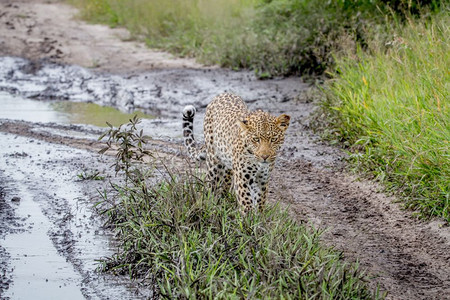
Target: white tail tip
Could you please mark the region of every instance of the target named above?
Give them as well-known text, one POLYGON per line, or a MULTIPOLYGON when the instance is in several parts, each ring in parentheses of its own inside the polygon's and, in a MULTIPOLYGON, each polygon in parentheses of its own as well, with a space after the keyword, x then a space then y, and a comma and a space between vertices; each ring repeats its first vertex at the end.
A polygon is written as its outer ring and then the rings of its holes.
POLYGON ((195 115, 196 111, 195 107, 192 105, 188 105, 184 107, 183 112, 183 116, 188 118, 192 118, 195 115))

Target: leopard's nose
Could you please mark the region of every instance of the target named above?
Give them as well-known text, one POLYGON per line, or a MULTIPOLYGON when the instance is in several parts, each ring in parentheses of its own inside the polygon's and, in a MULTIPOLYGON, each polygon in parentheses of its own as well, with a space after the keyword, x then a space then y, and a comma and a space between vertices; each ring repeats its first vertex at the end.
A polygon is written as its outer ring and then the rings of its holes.
POLYGON ((270 155, 268 155, 264 154, 266 155, 261 155, 261 157, 265 162, 269 156, 270 155))

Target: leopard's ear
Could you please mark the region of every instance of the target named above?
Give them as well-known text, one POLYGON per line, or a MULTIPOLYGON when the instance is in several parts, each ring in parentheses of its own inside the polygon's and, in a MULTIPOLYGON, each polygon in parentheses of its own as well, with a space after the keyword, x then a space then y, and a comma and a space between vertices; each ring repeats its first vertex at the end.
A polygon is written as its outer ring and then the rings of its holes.
POLYGON ((241 128, 242 131, 247 131, 248 129, 248 120, 245 118, 237 121, 237 125, 241 128))
POLYGON ((276 120, 276 123, 281 129, 286 130, 288 128, 290 121, 290 116, 285 114, 281 114, 283 115, 278 116, 276 120))

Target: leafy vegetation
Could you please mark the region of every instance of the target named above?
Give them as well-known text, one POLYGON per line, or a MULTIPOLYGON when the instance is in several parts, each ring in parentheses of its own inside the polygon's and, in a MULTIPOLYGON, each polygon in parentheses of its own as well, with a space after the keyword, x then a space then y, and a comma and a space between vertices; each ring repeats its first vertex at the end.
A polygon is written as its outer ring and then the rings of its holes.
POLYGON ((324 110, 331 121, 326 130, 334 139, 346 142, 352 151, 351 159, 361 168, 370 171, 394 190, 401 191, 407 202, 407 206, 420 211, 423 216, 436 215, 450 220, 450 135, 449 89, 450 75, 448 68, 450 64, 450 53, 449 38, 450 34, 448 9, 428 20, 409 20, 408 26, 400 26, 393 28, 391 41, 385 45, 375 38, 369 45, 370 52, 359 51, 355 56, 344 57, 338 60, 333 80, 329 81, 325 90, 328 99, 324 102, 324 110))
POLYGON ((151 153, 144 148, 146 140, 143 134, 143 128, 137 134, 137 126, 140 122, 140 119, 136 115, 131 119, 130 119, 128 124, 123 124, 116 128, 108 122, 106 122, 109 128, 104 134, 99 137, 100 140, 107 136, 106 146, 98 152, 102 154, 109 150, 113 150, 115 153, 115 161, 113 165, 116 175, 121 171, 124 171, 126 182, 131 178, 138 178, 142 176, 139 171, 139 169, 134 166, 134 162, 140 161, 147 156, 151 156, 151 153), (114 145, 119 145, 119 148, 114 148, 114 145))
MULTIPOLYGON (((225 198, 217 196, 206 187, 204 182, 195 172, 188 168, 184 173, 173 174, 167 168, 155 169, 155 174, 160 174, 158 183, 151 185, 149 176, 134 176, 135 172, 121 173, 128 177, 126 186, 115 186, 116 194, 103 193, 104 200, 96 207, 107 218, 107 222, 115 231, 120 246, 117 254, 103 261, 102 266, 104 271, 129 274, 133 278, 139 278, 154 289, 155 295, 172 299, 192 299, 199 298, 216 299, 269 298, 304 299, 362 299, 381 298, 379 294, 371 295, 362 276, 355 266, 342 263, 339 254, 319 244, 320 232, 295 222, 286 211, 273 204, 263 212, 242 216, 234 199, 230 196, 225 198)), ((122 135, 131 136, 125 140, 136 140, 140 135, 132 131, 122 131, 122 135)), ((124 140, 117 140, 118 144, 112 144, 110 149, 121 149, 124 140)), ((122 155, 116 155, 120 165, 122 155)), ((135 163, 132 168, 139 168, 135 163)))

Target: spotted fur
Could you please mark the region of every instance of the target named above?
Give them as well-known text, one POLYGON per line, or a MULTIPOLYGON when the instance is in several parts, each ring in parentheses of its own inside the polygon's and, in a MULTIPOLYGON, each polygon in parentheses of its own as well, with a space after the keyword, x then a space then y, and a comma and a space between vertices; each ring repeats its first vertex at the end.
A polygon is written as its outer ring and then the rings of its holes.
MULTIPOLYGON (((275 117, 261 110, 250 112, 241 97, 232 94, 227 93, 216 96, 207 107, 204 123, 204 129, 206 152, 207 173, 207 177, 213 188, 228 191, 232 186, 241 208, 244 213, 254 208, 263 208, 267 198, 269 177, 274 165, 277 153, 284 141, 285 132, 289 125, 290 117, 284 114, 275 117)), ((192 106, 187 106, 183 112, 183 133, 185 140, 185 144, 191 156, 198 159, 200 153, 204 153, 195 147, 195 141, 193 135, 193 119, 196 109, 192 106)))

